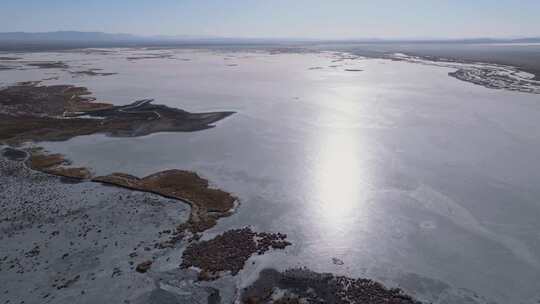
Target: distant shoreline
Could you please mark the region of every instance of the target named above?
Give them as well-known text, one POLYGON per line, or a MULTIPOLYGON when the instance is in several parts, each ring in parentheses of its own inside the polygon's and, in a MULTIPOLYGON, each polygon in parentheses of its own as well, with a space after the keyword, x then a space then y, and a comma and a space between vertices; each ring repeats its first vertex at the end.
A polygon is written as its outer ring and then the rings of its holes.
POLYGON ((233 49, 248 50, 261 49, 265 50, 280 49, 287 49, 292 52, 310 50, 315 52, 323 50, 328 51, 340 51, 352 53, 367 57, 379 58, 398 52, 421 57, 428 57, 432 60, 439 58, 449 59, 460 62, 479 62, 512 66, 524 71, 535 75, 534 80, 540 80, 540 37, 537 41, 518 40, 505 42, 501 40, 490 40, 424 41, 333 41, 319 41, 269 40, 260 39, 256 40, 242 39, 198 39, 177 41, 71 41, 53 40, 49 41, 41 40, 0 40, 0 54, 28 53, 58 51, 72 51, 91 48, 160 48, 191 49, 233 49))

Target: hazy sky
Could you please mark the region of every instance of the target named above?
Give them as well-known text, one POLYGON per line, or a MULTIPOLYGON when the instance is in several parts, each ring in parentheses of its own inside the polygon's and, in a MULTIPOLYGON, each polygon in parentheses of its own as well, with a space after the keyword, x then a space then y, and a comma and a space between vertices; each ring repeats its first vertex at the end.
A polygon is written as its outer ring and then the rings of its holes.
POLYGON ((342 0, 146 0, 0 0, 0 31, 43 31, 70 30, 116 32, 150 35, 158 34, 169 35, 201 35, 245 37, 361 38, 431 38, 540 36, 540 0, 342 0))

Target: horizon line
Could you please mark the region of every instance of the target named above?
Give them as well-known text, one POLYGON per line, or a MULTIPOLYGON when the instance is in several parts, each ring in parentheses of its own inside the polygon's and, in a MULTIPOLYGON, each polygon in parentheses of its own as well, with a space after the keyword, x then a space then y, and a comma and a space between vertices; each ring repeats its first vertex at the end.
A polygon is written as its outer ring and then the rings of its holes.
POLYGON ((0 35, 4 34, 43 34, 74 33, 101 34, 115 36, 130 36, 134 38, 148 39, 150 38, 175 39, 194 39, 198 40, 205 39, 256 40, 272 40, 321 41, 372 41, 374 42, 379 41, 383 42, 404 41, 418 42, 425 41, 464 41, 487 40, 507 40, 505 41, 532 39, 540 39, 540 36, 486 36, 464 37, 416 37, 412 36, 406 37, 357 37, 339 38, 317 37, 289 37, 267 36, 245 36, 223 35, 197 34, 140 34, 120 32, 87 31, 75 30, 55 30, 53 31, 10 31, 0 32, 0 35))

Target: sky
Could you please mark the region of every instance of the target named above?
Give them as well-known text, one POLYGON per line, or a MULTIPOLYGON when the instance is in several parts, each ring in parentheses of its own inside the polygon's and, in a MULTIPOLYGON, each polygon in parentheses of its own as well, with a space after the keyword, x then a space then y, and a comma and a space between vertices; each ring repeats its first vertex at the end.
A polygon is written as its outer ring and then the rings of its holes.
POLYGON ((146 35, 174 35, 258 38, 320 38, 324 39, 393 38, 423 38, 534 37, 540 37, 540 0, 337 0, 126 0, 0 0, 0 32, 22 31, 39 32, 63 30, 92 31, 146 35))

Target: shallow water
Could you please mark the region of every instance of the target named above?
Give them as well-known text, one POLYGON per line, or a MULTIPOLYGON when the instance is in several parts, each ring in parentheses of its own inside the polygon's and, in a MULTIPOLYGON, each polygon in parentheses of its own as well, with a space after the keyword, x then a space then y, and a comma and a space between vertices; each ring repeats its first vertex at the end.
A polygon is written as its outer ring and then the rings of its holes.
POLYGON ((216 128, 194 133, 162 133, 139 138, 112 138, 101 135, 79 137, 66 142, 43 143, 47 149, 64 154, 76 164, 89 166, 97 174, 124 172, 141 176, 169 168, 191 169, 199 172, 215 185, 238 196, 241 202, 236 214, 223 220, 209 234, 214 234, 229 228, 252 224, 257 230, 286 232, 295 245, 291 249, 255 259, 241 274, 238 285, 246 285, 265 267, 305 266, 316 270, 379 279, 388 284, 400 286, 424 299, 440 303, 469 303, 493 301, 500 303, 535 303, 540 300, 540 165, 536 162, 540 151, 540 96, 484 88, 449 77, 453 69, 378 59, 357 59, 334 62, 338 57, 330 53, 298 54, 271 54, 264 52, 223 52, 196 50, 116 50, 111 54, 55 53, 18 54, 28 60, 58 58, 76 69, 100 68, 118 75, 74 77, 65 71, 42 69, 0 71, 0 84, 47 78, 56 73, 59 79, 43 83, 71 83, 88 87, 99 100, 122 104, 143 98, 156 98, 155 102, 194 111, 234 110, 236 114, 218 123, 216 128), (128 61, 125 57, 149 53, 171 53, 174 57, 128 61), (345 265, 334 265, 332 258, 341 259, 345 265), (361 72, 349 72, 344 69, 361 69, 361 72))

